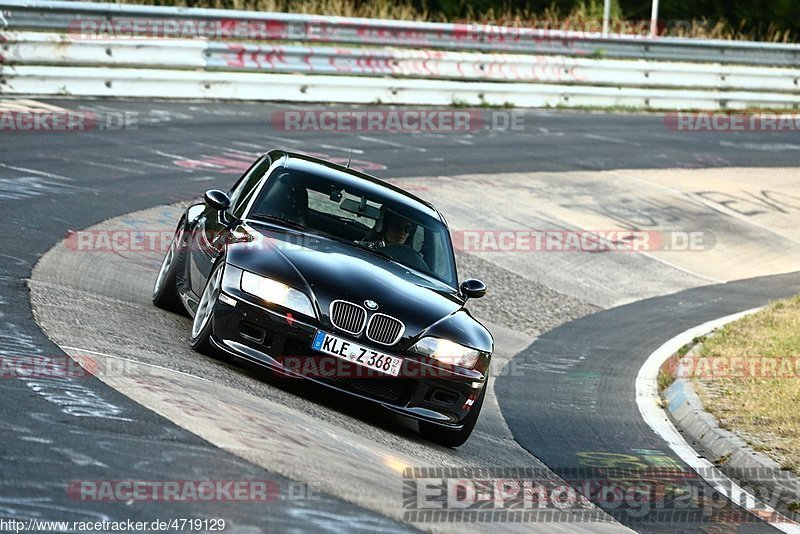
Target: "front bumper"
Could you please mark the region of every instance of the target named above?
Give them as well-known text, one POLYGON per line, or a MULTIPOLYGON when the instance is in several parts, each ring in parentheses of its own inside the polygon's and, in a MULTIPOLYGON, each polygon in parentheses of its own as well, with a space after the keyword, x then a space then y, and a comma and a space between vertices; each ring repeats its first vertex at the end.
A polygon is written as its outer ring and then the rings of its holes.
MULTIPOLYGON (((399 376, 392 377, 311 349, 313 338, 319 329, 369 347, 364 339, 359 339, 305 317, 301 321, 287 313, 260 303, 256 298, 242 292, 226 273, 223 291, 214 311, 212 343, 220 349, 235 356, 266 366, 281 376, 305 379, 378 404, 384 408, 412 418, 438 424, 453 429, 459 429, 463 420, 469 413, 472 404, 469 400, 477 397, 485 383, 485 376, 474 371, 461 372, 426 361, 425 357, 391 352, 379 347, 375 350, 404 358, 399 376)), ((235 267, 225 271, 239 271, 235 267)))

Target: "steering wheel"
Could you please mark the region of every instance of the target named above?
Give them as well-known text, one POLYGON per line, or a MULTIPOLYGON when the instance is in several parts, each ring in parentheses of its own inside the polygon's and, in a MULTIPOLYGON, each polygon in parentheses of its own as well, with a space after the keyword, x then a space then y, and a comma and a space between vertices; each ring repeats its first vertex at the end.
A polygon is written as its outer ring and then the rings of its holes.
POLYGON ((408 245, 402 244, 387 244, 383 249, 384 252, 399 262, 421 271, 428 271, 428 267, 424 260, 408 245))

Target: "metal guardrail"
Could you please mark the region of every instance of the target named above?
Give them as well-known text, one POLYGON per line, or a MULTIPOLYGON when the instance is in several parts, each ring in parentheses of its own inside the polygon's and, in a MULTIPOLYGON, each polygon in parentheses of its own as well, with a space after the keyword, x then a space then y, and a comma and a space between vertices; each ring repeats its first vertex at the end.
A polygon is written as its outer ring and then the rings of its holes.
POLYGON ((561 40, 543 40, 547 53, 525 52, 535 41, 481 42, 455 25, 212 10, 33 0, 0 0, 0 9, 8 25, 0 34, 0 94, 55 94, 85 96, 206 98, 440 105, 462 104, 479 105, 634 107, 648 109, 687 109, 800 108, 800 69, 795 61, 788 67, 775 67, 797 55, 797 46, 666 40, 582 39, 560 32, 561 40), (118 28, 130 27, 133 21, 144 21, 145 28, 157 18, 159 31, 189 25, 194 39, 155 38, 133 39, 118 35, 110 40, 83 33, 104 21, 118 28), (741 59, 745 52, 772 58, 758 61, 760 66, 698 62, 702 50, 741 59), (596 43, 637 60, 585 57, 596 43), (250 43, 234 30, 242 28, 262 38, 250 43), (663 60, 642 59, 640 47, 648 48, 663 60), (690 56, 694 61, 665 61, 675 49, 678 56, 690 56), (364 44, 398 45, 380 48, 364 44), (309 28, 328 28, 317 33, 309 28), (342 46, 353 41, 360 46, 342 46), (37 31, 16 31, 21 27, 37 31))
POLYGON ((239 28, 258 29, 258 35, 249 35, 252 40, 287 41, 307 43, 364 45, 482 52, 560 55, 690 62, 712 62, 766 66, 800 66, 800 46, 792 44, 775 44, 751 42, 622 36, 604 38, 596 34, 581 32, 529 29, 514 29, 488 25, 431 23, 272 13, 59 1, 29 0, 0 0, 0 6, 9 30, 45 30, 66 33, 80 30, 81 21, 91 26, 92 21, 114 23, 136 20, 160 23, 177 20, 214 23, 223 30, 215 38, 219 40, 237 40, 235 32, 224 31, 239 28))
POLYGON ((142 41, 84 40, 57 34, 25 32, 6 32, 3 53, 7 65, 47 65, 195 69, 281 73, 328 74, 351 76, 381 76, 478 81, 554 83, 558 84, 654 88, 681 88, 760 91, 793 93, 799 89, 800 69, 751 67, 710 64, 594 59, 539 55, 489 54, 440 51, 253 44, 196 40, 146 40, 142 41))
POLYGON ((800 96, 782 93, 733 91, 631 88, 579 85, 481 82, 318 75, 270 74, 255 72, 216 72, 166 69, 38 66, 15 66, 4 74, 4 84, 0 85, 0 94, 59 95, 102 97, 175 98, 197 99, 258 100, 304 102, 333 102, 357 104, 400 104, 433 106, 468 105, 472 106, 512 104, 523 107, 618 107, 648 109, 731 109, 800 107, 800 96))

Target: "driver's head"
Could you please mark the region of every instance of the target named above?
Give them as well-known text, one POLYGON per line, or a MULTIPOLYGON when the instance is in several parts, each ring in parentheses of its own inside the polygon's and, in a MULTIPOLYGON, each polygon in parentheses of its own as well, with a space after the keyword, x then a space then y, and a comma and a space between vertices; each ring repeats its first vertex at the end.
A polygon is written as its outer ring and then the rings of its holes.
POLYGON ((388 244, 404 244, 408 238, 413 229, 413 223, 405 218, 391 212, 387 212, 384 218, 383 225, 383 231, 384 237, 388 244))

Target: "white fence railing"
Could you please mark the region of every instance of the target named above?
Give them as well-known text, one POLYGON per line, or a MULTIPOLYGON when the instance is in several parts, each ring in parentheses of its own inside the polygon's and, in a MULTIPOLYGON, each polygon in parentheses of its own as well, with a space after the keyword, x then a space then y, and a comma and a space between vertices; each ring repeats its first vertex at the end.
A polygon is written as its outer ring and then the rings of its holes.
POLYGON ((750 67, 734 65, 657 62, 641 60, 602 60, 556 56, 508 54, 485 54, 462 52, 331 47, 210 42, 202 40, 77 40, 65 35, 8 31, 5 35, 4 56, 7 64, 60 65, 118 67, 153 67, 284 73, 304 73, 361 76, 382 76, 480 81, 531 82, 650 88, 683 88, 730 90, 746 90, 793 93, 797 91, 800 69, 750 67))
POLYGON ((734 63, 767 66, 800 66, 800 46, 793 44, 775 44, 751 42, 669 38, 653 38, 635 35, 622 35, 603 38, 599 31, 565 31, 501 26, 471 22, 448 24, 308 15, 204 9, 41 0, 0 0, 0 9, 4 14, 9 30, 46 30, 64 33, 91 33, 95 30, 124 30, 130 22, 153 23, 149 26, 181 37, 192 32, 218 41, 246 37, 250 40, 286 41, 325 44, 342 44, 487 52, 548 54, 635 59, 734 63))
MULTIPOLYGON (((796 53, 794 45, 771 46, 755 43, 734 43, 729 51, 717 43, 721 54, 735 55, 746 49, 772 55, 771 65, 787 63, 788 67, 685 61, 656 61, 649 59, 613 59, 570 54, 506 52, 477 52, 452 40, 454 25, 232 12, 70 2, 27 2, 20 0, 0 0, 8 28, 30 27, 40 31, 7 30, 0 33, 0 94, 64 94, 88 96, 132 96, 280 100, 430 104, 632 107, 656 109, 696 108, 723 109, 800 107, 800 68, 787 60, 796 53), (275 21, 309 24, 320 20, 339 29, 323 34, 328 37, 304 44, 281 41, 286 29, 275 21), (397 37, 405 45, 400 48, 333 46, 319 42, 347 42, 347 31, 360 31, 362 36, 379 36, 383 43, 397 37), (250 42, 232 38, 249 35, 235 32, 235 22, 251 18, 267 21, 267 26, 245 26, 254 35, 278 38, 269 42, 250 42), (196 38, 170 38, 183 21, 212 20, 211 26, 190 25, 196 38), (130 34, 97 39, 97 33, 108 35, 111 28, 158 33, 143 39, 132 39, 130 34), (451 39, 449 47, 415 49, 410 46, 424 37, 425 41, 451 39), (155 17, 162 16, 160 25, 132 26, 135 16, 155 17), (112 26, 102 29, 100 23, 84 23, 103 15, 112 26), (376 28, 395 28, 386 35, 376 28)), ((681 41, 682 53, 709 45, 694 41, 681 41)), ((661 46, 661 40, 650 40, 648 46, 661 46)), ((622 39, 603 40, 620 44, 622 39)))
MULTIPOLYGON (((240 72, 211 72, 183 70, 82 67, 19 66, 3 87, 12 87, 6 93, 32 95, 43 94, 76 96, 258 100, 306 102, 335 102, 359 104, 400 104, 446 106, 456 103, 466 105, 504 105, 510 103, 523 107, 612 107, 663 109, 717 109, 720 105, 720 97, 716 92, 699 90, 652 89, 550 84, 473 82, 318 75, 310 76, 240 72)), ((785 108, 790 104, 795 107, 800 106, 800 97, 777 94, 736 91, 724 93, 725 109, 766 108, 785 108)))

